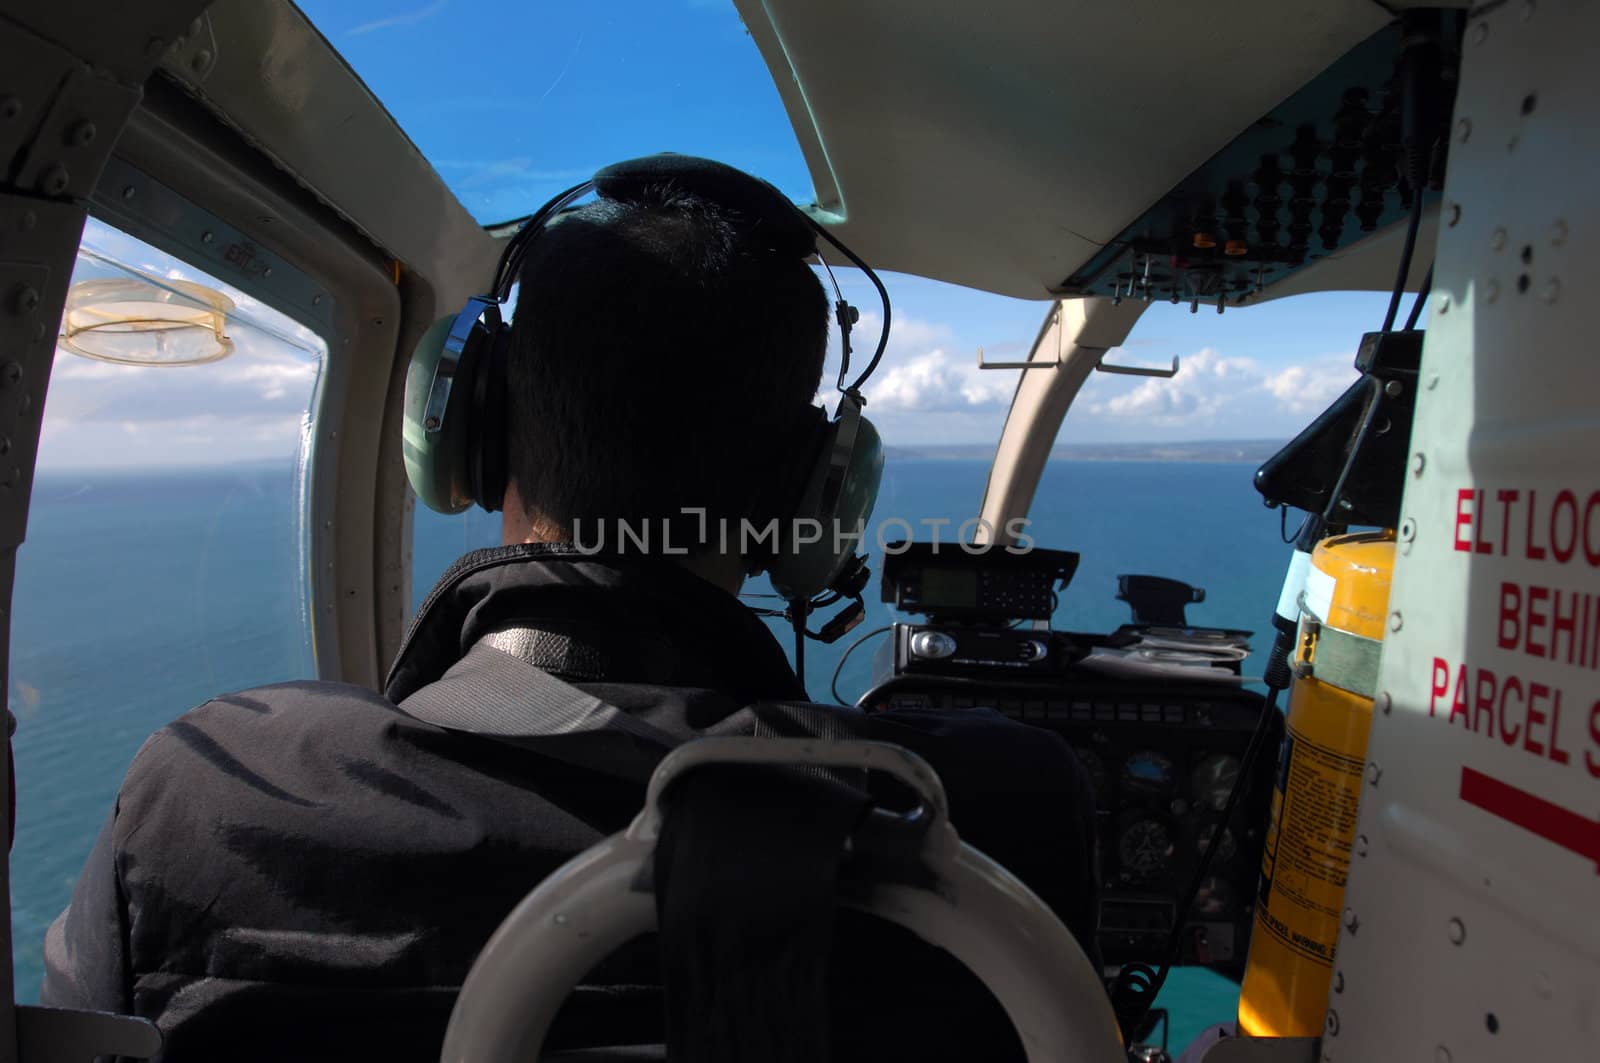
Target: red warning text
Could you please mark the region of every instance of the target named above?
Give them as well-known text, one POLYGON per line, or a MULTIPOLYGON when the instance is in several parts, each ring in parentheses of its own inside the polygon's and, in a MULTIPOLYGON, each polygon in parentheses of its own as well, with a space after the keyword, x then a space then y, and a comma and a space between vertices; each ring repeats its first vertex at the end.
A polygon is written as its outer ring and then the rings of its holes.
POLYGON ((1591 670, 1600 667, 1600 596, 1559 587, 1502 581, 1499 585, 1496 635, 1499 649, 1591 670))
POLYGON ((1576 708, 1565 703, 1561 689, 1524 675, 1432 658, 1428 715, 1489 741, 1559 764, 1583 768, 1591 777, 1600 778, 1600 700, 1576 708))
POLYGON ((1600 568, 1600 489, 1586 493, 1567 489, 1557 490, 1462 488, 1458 490, 1453 531, 1453 547, 1455 551, 1600 568))

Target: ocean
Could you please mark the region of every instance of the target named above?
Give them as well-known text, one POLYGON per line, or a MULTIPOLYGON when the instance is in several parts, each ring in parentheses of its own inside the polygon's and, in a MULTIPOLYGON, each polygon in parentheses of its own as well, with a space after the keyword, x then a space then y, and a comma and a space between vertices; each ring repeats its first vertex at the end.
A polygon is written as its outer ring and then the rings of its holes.
MULTIPOLYGON (((216 693, 311 675, 291 467, 287 463, 217 470, 168 472, 42 472, 35 487, 27 541, 19 553, 11 632, 10 706, 17 717, 18 830, 12 853, 13 961, 19 1001, 37 999, 44 929, 67 903, 75 876, 107 814, 127 765, 145 738, 171 719, 216 693)), ((1265 509, 1251 485, 1252 464, 1199 462, 1057 461, 1045 469, 1028 532, 1039 546, 1079 550, 1083 561, 1055 616, 1056 628, 1107 632, 1128 619, 1128 608, 1114 597, 1121 572, 1169 576, 1206 588, 1206 600, 1188 609, 1191 622, 1265 632, 1288 558, 1276 512, 1265 509)), ((948 519, 942 538, 975 513, 986 480, 986 461, 902 459, 890 460, 874 521, 898 517, 931 534, 919 521, 948 519)), ((460 553, 498 541, 498 517, 477 511, 450 518, 419 509, 414 532, 413 605, 460 553)), ((1203 1025, 1231 1018, 1238 992, 1228 981, 1204 971, 1175 972, 1159 1004, 1172 1010, 1171 1044, 1179 1048, 1203 1025)), ((892 610, 878 599, 875 577, 862 625, 836 645, 807 644, 805 679, 813 700, 827 701, 834 666, 857 635, 891 622, 892 610)), ((870 685, 874 639, 851 655, 839 677, 840 692, 852 700, 870 685)), ((772 624, 786 650, 793 642, 786 625, 772 624)), ((771 589, 753 579, 752 595, 771 589)), ((752 596, 752 606, 778 604, 752 596)))

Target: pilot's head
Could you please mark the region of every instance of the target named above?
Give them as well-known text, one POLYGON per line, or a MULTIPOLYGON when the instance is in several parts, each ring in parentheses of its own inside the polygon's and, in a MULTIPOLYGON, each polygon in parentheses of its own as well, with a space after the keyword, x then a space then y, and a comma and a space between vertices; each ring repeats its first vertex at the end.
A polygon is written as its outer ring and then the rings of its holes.
POLYGON ((673 548, 688 546, 698 554, 698 570, 725 585, 735 585, 748 566, 738 556, 738 535, 731 536, 730 556, 719 557, 718 522, 778 517, 800 427, 819 385, 827 341, 828 301, 816 276, 802 260, 770 250, 739 213, 661 184, 619 202, 602 199, 567 213, 532 244, 523 267, 510 344, 508 371, 508 482, 503 530, 506 541, 595 541, 603 524, 607 543, 614 543, 620 522, 649 532, 654 553, 663 527, 670 526, 673 548))

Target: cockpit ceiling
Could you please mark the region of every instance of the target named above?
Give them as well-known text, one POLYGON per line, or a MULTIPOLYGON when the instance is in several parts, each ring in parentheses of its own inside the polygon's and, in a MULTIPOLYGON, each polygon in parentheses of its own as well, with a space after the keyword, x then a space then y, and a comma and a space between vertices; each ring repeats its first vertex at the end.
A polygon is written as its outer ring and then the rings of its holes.
MULTIPOLYGON (((810 167, 820 210, 837 216, 840 236, 873 264, 1022 298, 1045 298, 1179 182, 1282 101, 1390 22, 1398 5, 1361 0, 1246 0, 1222 6, 1189 3, 986 0, 982 3, 928 3, 924 0, 735 0, 777 83, 810 167)), ((1382 234, 1343 253, 1326 286, 1386 288, 1393 284, 1394 242, 1382 234)), ((1300 291, 1318 287, 1312 267, 1290 285, 1300 291)))

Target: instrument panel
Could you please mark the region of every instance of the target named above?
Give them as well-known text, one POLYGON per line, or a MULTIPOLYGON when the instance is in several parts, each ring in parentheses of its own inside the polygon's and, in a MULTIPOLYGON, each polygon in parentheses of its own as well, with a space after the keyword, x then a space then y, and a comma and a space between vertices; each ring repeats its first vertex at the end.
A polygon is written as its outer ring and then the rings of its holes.
POLYGON ((1261 710, 1261 697, 1250 692, 1211 684, 1185 688, 1076 680, 1066 674, 1048 683, 1028 680, 954 683, 937 677, 902 675, 881 684, 862 701, 871 707, 941 708, 953 711, 985 707, 1061 735, 1084 766, 1095 790, 1101 895, 1098 942, 1107 965, 1159 962, 1200 858, 1215 843, 1217 851, 1183 932, 1182 963, 1205 965, 1236 978, 1243 974, 1281 722, 1246 783, 1230 829, 1217 838, 1219 816, 1240 773, 1244 752, 1261 710))

